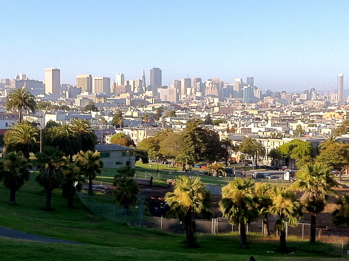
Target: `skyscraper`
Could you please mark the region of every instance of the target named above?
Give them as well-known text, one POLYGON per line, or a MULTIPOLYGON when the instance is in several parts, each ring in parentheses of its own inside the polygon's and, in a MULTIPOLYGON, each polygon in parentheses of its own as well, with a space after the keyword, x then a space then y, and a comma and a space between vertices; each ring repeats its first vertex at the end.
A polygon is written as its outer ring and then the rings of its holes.
POLYGON ((191 87, 191 78, 183 78, 181 81, 181 90, 180 95, 183 96, 187 95, 188 93, 187 94, 187 89, 191 87))
POLYGON ((337 83, 337 102, 340 103, 338 104, 343 103, 343 76, 344 78, 343 74, 338 74, 337 83))
POLYGON ((143 69, 142 82, 142 87, 144 93, 146 90, 146 81, 145 72, 143 69))
POLYGON ((122 85, 124 85, 124 74, 120 73, 116 74, 116 84, 117 86, 122 85))
POLYGON ((76 86, 80 88, 82 92, 87 92, 92 93, 92 76, 88 74, 83 74, 85 75, 78 75, 76 78, 76 86))
POLYGON ((158 68, 152 68, 150 71, 150 84, 153 88, 154 87, 162 86, 162 71, 158 68))
POLYGON ((51 68, 49 69, 45 69, 45 94, 54 94, 60 96, 61 92, 60 77, 60 69, 55 68, 51 68))
POLYGON ((254 86, 254 77, 247 77, 247 84, 251 86, 254 86))
POLYGON ((93 77, 92 88, 92 93, 96 93, 94 94, 101 93, 110 94, 110 78, 108 77, 93 77))

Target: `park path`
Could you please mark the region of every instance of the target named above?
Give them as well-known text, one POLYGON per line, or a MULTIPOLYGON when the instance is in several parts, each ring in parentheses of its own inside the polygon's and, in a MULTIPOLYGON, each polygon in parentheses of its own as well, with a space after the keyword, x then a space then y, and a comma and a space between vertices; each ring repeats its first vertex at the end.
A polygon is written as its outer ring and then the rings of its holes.
POLYGON ((81 243, 70 241, 63 240, 46 237, 32 234, 16 230, 7 228, 0 226, 0 236, 5 237, 23 240, 35 241, 39 242, 54 243, 73 244, 81 244, 81 243))

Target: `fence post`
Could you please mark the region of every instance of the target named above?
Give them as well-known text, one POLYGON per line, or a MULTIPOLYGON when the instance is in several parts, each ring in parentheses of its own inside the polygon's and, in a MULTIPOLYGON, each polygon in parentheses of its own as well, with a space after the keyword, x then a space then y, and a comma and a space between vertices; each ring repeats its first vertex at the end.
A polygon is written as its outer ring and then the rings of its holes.
POLYGON ((218 234, 219 233, 218 226, 219 222, 218 224, 218 217, 216 220, 217 227, 216 225, 216 233, 218 234))
POLYGON ((211 234, 214 234, 213 225, 214 219, 212 217, 211 224, 211 234))
POLYGON ((249 227, 247 222, 246 227, 246 232, 248 235, 249 231, 249 227))
POLYGON ((262 220, 262 227, 261 225, 262 229, 262 235, 264 235, 264 227, 263 218, 262 220))
POLYGON ((232 232, 234 232, 234 225, 232 223, 232 232))
POLYGON ((302 240, 304 237, 304 228, 305 224, 303 222, 302 224, 302 240))
POLYGON ((161 230, 163 230, 163 216, 161 214, 161 218, 160 220, 161 222, 160 221, 161 226, 161 230))
POLYGON ((286 235, 286 239, 288 236, 288 222, 286 222, 286 230, 285 228, 286 235))

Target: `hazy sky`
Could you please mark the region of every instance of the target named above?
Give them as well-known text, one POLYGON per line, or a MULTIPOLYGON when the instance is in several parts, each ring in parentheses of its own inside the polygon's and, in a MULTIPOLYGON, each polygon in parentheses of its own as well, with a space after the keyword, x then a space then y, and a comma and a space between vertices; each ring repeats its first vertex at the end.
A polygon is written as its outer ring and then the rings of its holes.
POLYGON ((226 82, 231 83, 237 78, 255 77, 255 85, 264 90, 268 89, 293 91, 314 88, 322 90, 336 87, 338 73, 344 74, 344 88, 349 88, 349 0, 269 0, 213 1, 177 0, 126 0, 122 1, 90 0, 79 1, 49 0, 0 0, 0 78, 13 78, 18 74, 24 73, 31 79, 44 80, 44 69, 54 67, 61 68, 61 83, 75 84, 75 79, 78 74, 88 74, 111 77, 111 81, 115 80, 115 73, 124 73, 126 79, 140 79, 144 68, 149 85, 149 70, 154 66, 162 69, 163 85, 170 85, 174 79, 200 77, 204 80, 217 77, 226 82))

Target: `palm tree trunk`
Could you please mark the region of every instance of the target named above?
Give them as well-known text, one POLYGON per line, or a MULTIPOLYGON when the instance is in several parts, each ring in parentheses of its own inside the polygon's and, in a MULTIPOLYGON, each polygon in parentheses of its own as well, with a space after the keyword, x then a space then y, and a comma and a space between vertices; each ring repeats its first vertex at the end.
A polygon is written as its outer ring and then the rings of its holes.
POLYGON ((11 205, 15 205, 16 204, 15 200, 16 194, 16 190, 11 189, 10 192, 10 203, 11 205))
POLYGON ((244 249, 248 248, 247 242, 246 229, 244 222, 239 224, 240 228, 240 248, 244 249))
POLYGON ((46 188, 47 191, 46 194, 47 192, 46 197, 46 209, 49 210, 51 209, 52 193, 52 189, 50 189, 46 188))
POLYGON ((284 229, 281 231, 280 232, 280 244, 279 251, 282 252, 288 252, 288 249, 286 245, 286 233, 284 229))
POLYGON ((266 214, 263 218, 263 231, 264 235, 268 236, 270 235, 269 224, 268 218, 268 214, 266 214))
POLYGON ((92 190, 92 176, 89 176, 89 181, 88 194, 91 195, 92 195, 93 191, 92 190))
POLYGON ((192 211, 191 206, 188 210, 184 219, 184 222, 186 234, 186 241, 187 247, 194 247, 195 245, 195 238, 194 234, 195 230, 195 225, 193 220, 192 219, 192 211))
POLYGON ((316 216, 315 214, 311 214, 311 223, 310 238, 310 243, 315 243, 316 237, 316 216))

